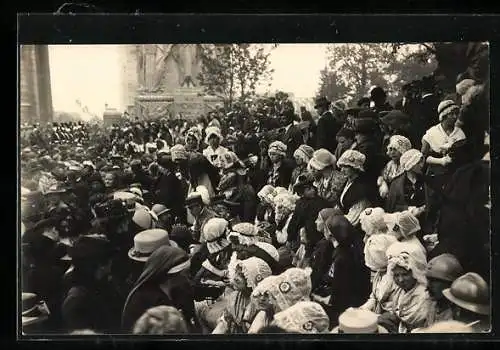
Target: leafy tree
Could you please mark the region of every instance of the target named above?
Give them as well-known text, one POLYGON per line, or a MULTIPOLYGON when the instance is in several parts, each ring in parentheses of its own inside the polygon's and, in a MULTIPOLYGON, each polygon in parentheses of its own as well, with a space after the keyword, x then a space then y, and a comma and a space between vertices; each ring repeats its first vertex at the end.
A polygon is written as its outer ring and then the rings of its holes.
POLYGON ((198 77, 201 85, 205 87, 206 92, 222 98, 226 107, 231 105, 237 100, 244 102, 255 95, 255 91, 258 83, 270 79, 273 70, 268 67, 270 63, 269 58, 270 52, 267 52, 262 45, 237 44, 225 44, 223 45, 205 45, 202 55, 202 71, 198 77))
POLYGON ((362 44, 337 44, 333 45, 328 48, 329 64, 329 68, 335 72, 336 78, 339 82, 348 88, 347 96, 347 100, 359 98, 367 94, 371 86, 376 85, 380 85, 387 88, 389 84, 383 73, 396 60, 390 44, 380 44, 364 43, 362 44))
POLYGON ((347 96, 348 98, 349 89, 345 82, 341 80, 335 71, 328 70, 328 67, 320 71, 320 86, 317 95, 320 96, 324 96, 331 101, 335 101, 341 99, 345 100, 347 96))

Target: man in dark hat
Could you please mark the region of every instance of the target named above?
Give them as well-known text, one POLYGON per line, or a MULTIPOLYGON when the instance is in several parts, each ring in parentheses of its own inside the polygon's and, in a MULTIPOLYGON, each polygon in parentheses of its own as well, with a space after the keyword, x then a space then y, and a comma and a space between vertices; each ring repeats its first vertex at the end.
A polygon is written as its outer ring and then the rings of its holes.
POLYGON ((377 86, 371 90, 370 94, 370 98, 374 105, 372 109, 377 113, 379 113, 383 111, 389 111, 393 109, 393 107, 386 101, 387 97, 386 93, 381 87, 377 86))
POLYGON ((217 213, 212 210, 206 206, 202 199, 201 194, 196 192, 192 192, 187 198, 185 202, 186 206, 194 217, 195 221, 193 225, 193 239, 202 243, 204 242, 202 235, 203 227, 211 218, 218 217, 217 213))
POLYGON ((418 121, 415 126, 418 128, 420 135, 424 134, 430 127, 435 125, 439 123, 438 117, 437 108, 440 102, 441 102, 439 97, 435 92, 435 85, 432 77, 423 77, 421 85, 422 95, 420 101, 418 112, 416 114, 418 121))
POLYGON ((333 154, 337 146, 337 142, 335 136, 343 125, 342 121, 336 119, 329 109, 331 102, 326 99, 327 98, 323 96, 316 99, 315 108, 320 116, 317 124, 316 133, 316 149, 325 148, 333 154))

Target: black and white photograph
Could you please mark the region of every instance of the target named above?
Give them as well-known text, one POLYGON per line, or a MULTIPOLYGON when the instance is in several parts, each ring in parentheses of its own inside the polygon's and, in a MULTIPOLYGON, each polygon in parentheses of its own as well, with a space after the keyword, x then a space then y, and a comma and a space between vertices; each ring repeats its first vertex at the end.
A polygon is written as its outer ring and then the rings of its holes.
POLYGON ((490 73, 489 42, 454 42, 249 43, 27 44, 19 44, 19 228, 19 333, 24 336, 85 335, 181 336, 250 334, 364 334, 491 333, 490 142, 490 73))

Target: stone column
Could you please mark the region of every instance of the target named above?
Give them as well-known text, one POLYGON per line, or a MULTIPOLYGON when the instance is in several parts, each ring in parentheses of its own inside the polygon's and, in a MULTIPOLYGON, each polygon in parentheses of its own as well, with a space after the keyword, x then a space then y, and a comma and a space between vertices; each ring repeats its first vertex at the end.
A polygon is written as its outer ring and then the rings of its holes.
POLYGON ((153 88, 154 81, 155 75, 155 69, 156 50, 156 46, 154 45, 145 45, 145 61, 146 73, 145 86, 147 91, 151 91, 153 88))
POLYGON ((20 70, 19 74, 20 88, 20 115, 21 123, 28 122, 32 123, 37 122, 45 123, 53 120, 52 98, 51 94, 50 75, 48 45, 22 45, 20 48, 20 70))
POLYGON ((138 87, 137 64, 137 45, 120 45, 118 49, 119 51, 119 57, 121 69, 121 93, 122 107, 126 110, 132 109, 135 103, 135 98, 137 94, 138 87))

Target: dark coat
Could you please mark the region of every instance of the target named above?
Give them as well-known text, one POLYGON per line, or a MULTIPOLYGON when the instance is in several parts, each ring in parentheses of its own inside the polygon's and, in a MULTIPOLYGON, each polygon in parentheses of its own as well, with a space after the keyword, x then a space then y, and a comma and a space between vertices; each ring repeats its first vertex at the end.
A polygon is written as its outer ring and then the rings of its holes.
POLYGON ((327 149, 333 154, 337 146, 336 135, 343 125, 340 121, 337 121, 331 112, 327 110, 319 119, 317 123, 316 132, 316 149, 323 148, 327 149))
POLYGON ((364 176, 360 176, 356 178, 343 197, 339 195, 339 201, 340 209, 346 214, 349 212, 350 208, 358 202, 364 199, 369 200, 373 206, 377 202, 376 187, 376 183, 373 183, 372 179, 368 178, 364 176))
POLYGON ((315 245, 311 260, 311 265, 312 271, 311 275, 312 289, 313 291, 320 286, 322 278, 327 272, 333 262, 333 257, 334 247, 331 241, 327 239, 323 238, 315 245))
POLYGON ((374 139, 368 139, 355 145, 354 150, 358 151, 365 155, 366 159, 364 165, 365 170, 365 174, 369 177, 376 179, 379 175, 384 165, 384 155, 381 151, 382 142, 378 142, 378 140, 374 139))
POLYGON ((298 147, 302 144, 304 143, 304 139, 302 131, 295 125, 291 125, 289 128, 281 138, 281 140, 287 147, 287 156, 292 159, 293 158, 293 154, 298 147))
POLYGON ((229 200, 239 204, 238 206, 237 213, 239 217, 242 222, 253 222, 255 219, 257 211, 257 197, 255 192, 253 188, 250 184, 245 184, 238 187, 233 195, 229 200))
POLYGON ((184 202, 186 197, 184 186, 182 181, 173 173, 169 172, 160 176, 155 186, 155 203, 163 204, 168 208, 172 208, 173 212, 176 216, 185 217, 186 213, 184 206, 184 202))
POLYGON ((330 306, 325 308, 330 318, 331 325, 336 325, 340 314, 350 307, 358 307, 366 301, 370 293, 370 270, 365 266, 362 246, 358 240, 354 228, 347 220, 344 216, 335 216, 332 232, 345 231, 345 240, 339 240, 339 245, 333 252, 332 259, 332 263, 323 279, 323 281, 327 295, 331 295, 330 306))
POLYGON ((288 188, 291 182, 291 178, 293 171, 295 167, 295 163, 289 159, 284 159, 281 164, 278 170, 278 178, 274 180, 272 179, 273 171, 273 166, 269 170, 268 183, 276 187, 281 187, 288 188))
POLYGON ((488 200, 489 170, 482 162, 475 162, 463 166, 454 172, 449 182, 445 185, 444 189, 440 194, 440 217, 438 223, 438 233, 439 243, 432 252, 433 257, 442 252, 450 253, 456 256, 463 265, 464 269, 480 273, 484 278, 488 275, 490 254, 489 247, 489 211, 485 206, 488 200))
POLYGON ((290 222, 289 223, 287 232, 288 236, 287 240, 293 244, 297 244, 299 240, 299 231, 301 227, 304 227, 306 231, 306 235, 308 242, 308 246, 311 248, 315 246, 318 241, 322 239, 323 235, 317 231, 315 221, 320 211, 331 206, 328 201, 318 196, 314 198, 300 198, 297 202, 290 222))
POLYGON ((417 118, 418 118, 414 125, 420 131, 419 134, 422 135, 431 127, 439 123, 437 109, 440 102, 440 98, 437 95, 433 94, 427 96, 420 101, 419 112, 417 118))
POLYGON ((91 329, 97 332, 108 333, 114 333, 119 332, 120 317, 122 304, 120 298, 117 298, 112 286, 108 284, 104 284, 100 285, 78 281, 74 281, 64 300, 62 307, 63 325, 69 331, 85 329, 91 329))
POLYGON ((388 196, 385 202, 385 211, 389 213, 397 212, 407 210, 409 206, 415 206, 420 207, 426 203, 425 186, 424 177, 418 180, 414 186, 408 179, 405 172, 392 181, 389 188, 388 196))

